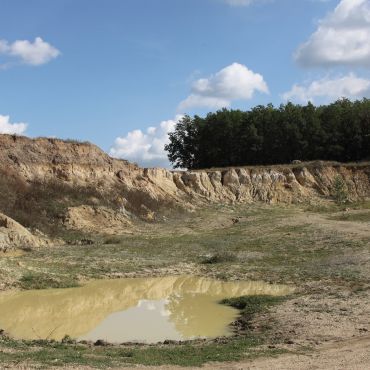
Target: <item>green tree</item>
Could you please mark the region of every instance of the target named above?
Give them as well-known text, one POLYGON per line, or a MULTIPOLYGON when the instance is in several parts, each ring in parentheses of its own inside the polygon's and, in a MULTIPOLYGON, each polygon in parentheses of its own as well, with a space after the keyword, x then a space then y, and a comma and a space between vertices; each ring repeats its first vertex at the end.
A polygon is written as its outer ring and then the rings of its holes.
POLYGON ((170 161, 174 166, 174 168, 186 168, 190 169, 196 167, 196 160, 198 148, 197 143, 197 128, 193 120, 190 116, 186 115, 176 124, 175 131, 169 134, 169 138, 170 142, 166 145, 164 149, 168 152, 168 157, 170 161))
POLYGON ((168 151, 168 156, 175 168, 187 168, 192 169, 248 165, 288 163, 296 159, 307 161, 312 160, 332 160, 344 162, 355 161, 370 159, 370 100, 366 99, 354 102, 344 98, 328 105, 315 107, 311 102, 304 106, 289 103, 276 108, 271 104, 264 106, 260 105, 248 111, 222 109, 203 118, 198 116, 191 117, 185 116, 177 125, 174 132, 170 134, 170 143, 164 148, 168 151))

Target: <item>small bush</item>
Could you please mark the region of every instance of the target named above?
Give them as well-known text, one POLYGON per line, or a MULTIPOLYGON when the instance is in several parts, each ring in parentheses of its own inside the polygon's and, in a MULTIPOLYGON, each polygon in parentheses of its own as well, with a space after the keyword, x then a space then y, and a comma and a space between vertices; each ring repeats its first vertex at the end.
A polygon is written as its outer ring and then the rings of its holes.
POLYGON ((235 262, 237 259, 237 258, 234 254, 226 252, 222 252, 224 253, 218 253, 208 256, 207 256, 200 262, 203 264, 214 264, 231 262, 235 262))

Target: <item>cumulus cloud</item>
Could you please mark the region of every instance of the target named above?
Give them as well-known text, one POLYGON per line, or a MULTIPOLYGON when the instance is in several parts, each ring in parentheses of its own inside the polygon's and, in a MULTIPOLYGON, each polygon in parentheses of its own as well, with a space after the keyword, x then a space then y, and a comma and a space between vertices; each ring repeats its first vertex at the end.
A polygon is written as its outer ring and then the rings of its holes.
POLYGON ((33 42, 26 40, 18 40, 10 44, 7 40, 0 40, 0 54, 10 57, 16 58, 22 62, 29 65, 36 66, 40 65, 45 64, 54 59, 60 55, 60 51, 53 46, 46 42, 40 37, 36 37, 33 42))
POLYGON ((268 87, 262 75, 253 72, 244 65, 237 63, 233 63, 210 77, 199 79, 193 83, 190 95, 179 104, 178 111, 185 112, 188 108, 201 107, 205 107, 215 109, 225 107, 229 107, 234 100, 248 100, 252 98, 255 92, 269 93, 268 87))
POLYGON ((343 97, 351 99, 361 98, 370 94, 370 80, 358 77, 354 74, 351 74, 337 78, 332 78, 326 77, 304 85, 294 85, 291 90, 282 95, 284 100, 289 101, 305 102, 318 100, 321 102, 327 102, 336 100, 343 97))
POLYGON ((135 162, 142 166, 149 167, 169 167, 170 165, 164 147, 169 141, 168 134, 174 130, 176 123, 183 117, 179 115, 173 120, 162 121, 157 127, 150 127, 144 132, 141 130, 135 130, 130 132, 125 136, 116 138, 114 144, 110 150, 110 155, 117 158, 120 158, 135 162))
POLYGON ((343 65, 352 66, 361 66, 370 67, 370 0, 341 0, 337 7, 323 19, 319 23, 317 30, 311 35, 307 42, 303 43, 295 53, 294 57, 298 63, 306 67, 343 65))
POLYGON ((10 117, 8 116, 0 115, 0 134, 17 134, 19 135, 24 134, 27 128, 27 124, 25 123, 10 123, 10 117))

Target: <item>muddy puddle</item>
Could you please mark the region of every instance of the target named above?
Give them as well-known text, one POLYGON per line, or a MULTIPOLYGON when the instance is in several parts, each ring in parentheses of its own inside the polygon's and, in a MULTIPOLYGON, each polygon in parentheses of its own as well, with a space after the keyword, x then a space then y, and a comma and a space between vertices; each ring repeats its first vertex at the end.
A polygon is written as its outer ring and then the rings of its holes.
POLYGON ((0 327, 15 338, 30 339, 61 339, 66 335, 79 340, 93 340, 102 339, 112 343, 121 343, 131 341, 154 343, 165 340, 179 340, 232 335, 228 325, 238 316, 238 311, 230 307, 218 304, 221 299, 255 294, 284 295, 292 292, 291 288, 259 282, 225 282, 198 277, 181 276, 183 277, 146 278, 93 281, 79 288, 0 293, 0 327))

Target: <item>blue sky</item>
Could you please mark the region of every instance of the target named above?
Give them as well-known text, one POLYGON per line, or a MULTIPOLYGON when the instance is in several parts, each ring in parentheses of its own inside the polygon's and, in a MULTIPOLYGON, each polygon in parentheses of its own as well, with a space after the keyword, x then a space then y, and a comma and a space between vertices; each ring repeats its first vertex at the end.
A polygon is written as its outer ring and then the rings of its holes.
POLYGON ((0 131, 21 133, 31 136, 51 136, 89 140, 113 155, 135 161, 147 166, 168 165, 162 148, 168 133, 181 113, 202 114, 223 107, 247 109, 255 105, 271 103, 278 104, 290 100, 302 103, 310 99, 317 103, 325 103, 342 96, 353 98, 367 96, 370 89, 368 69, 370 65, 370 20, 370 0, 120 0, 1 0, 0 45, 0 131))

